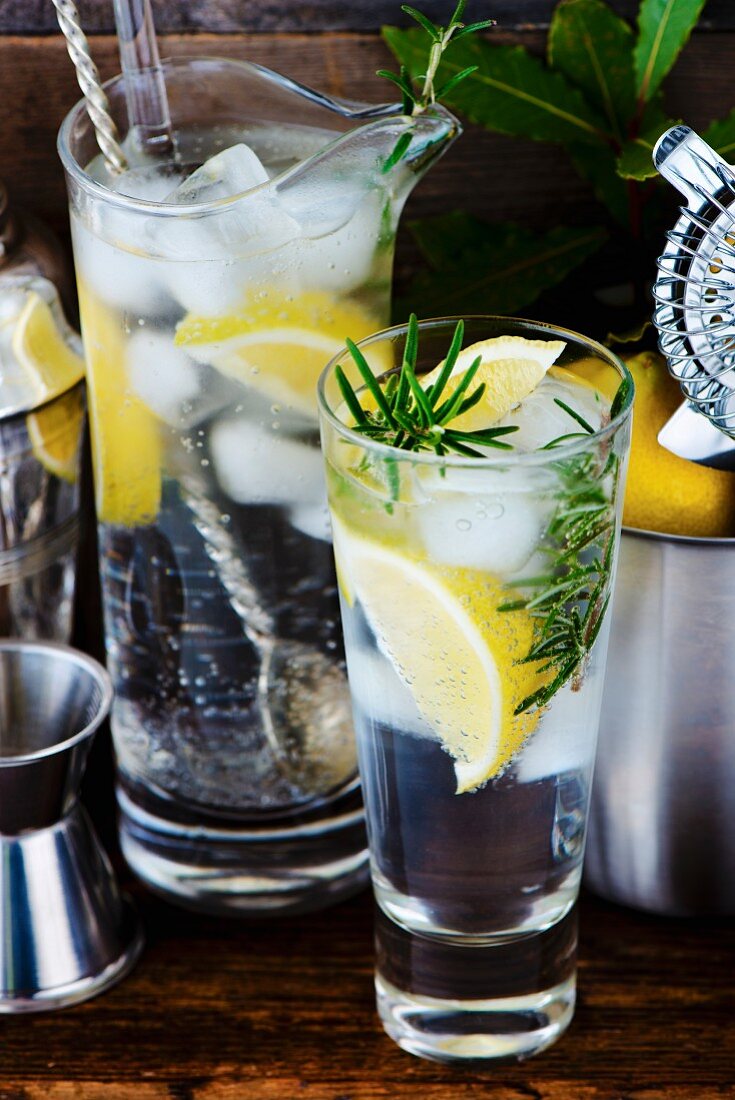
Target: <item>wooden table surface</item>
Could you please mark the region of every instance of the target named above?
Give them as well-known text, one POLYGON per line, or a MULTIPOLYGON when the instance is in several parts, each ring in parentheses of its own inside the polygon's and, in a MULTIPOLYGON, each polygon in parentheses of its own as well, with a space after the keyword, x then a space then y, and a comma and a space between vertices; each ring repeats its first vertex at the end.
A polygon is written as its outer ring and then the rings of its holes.
POLYGON ((375 1013, 372 983, 372 901, 366 893, 321 914, 256 923, 203 917, 172 908, 132 885, 147 931, 148 945, 136 971, 114 990, 84 1005, 57 1013, 3 1018, 0 1054, 0 1100, 384 1100, 461 1100, 490 1097, 500 1100, 721 1100, 735 1096, 735 936, 732 920, 667 920, 629 911, 584 895, 581 903, 580 994, 575 1021, 560 1043, 533 1061, 481 1069, 448 1068, 404 1054, 384 1035, 375 1013))

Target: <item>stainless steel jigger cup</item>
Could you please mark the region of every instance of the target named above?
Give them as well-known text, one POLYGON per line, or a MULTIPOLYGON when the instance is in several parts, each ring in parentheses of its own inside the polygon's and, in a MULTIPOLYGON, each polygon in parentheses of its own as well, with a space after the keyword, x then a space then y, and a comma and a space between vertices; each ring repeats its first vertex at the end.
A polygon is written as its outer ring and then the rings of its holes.
POLYGON ((137 918, 128 900, 120 894, 109 863, 77 794, 93 735, 109 711, 113 690, 107 673, 96 661, 66 646, 9 639, 0 643, 0 1012, 11 1013, 47 1010, 74 1004, 98 994, 123 977, 136 962, 144 942, 137 918))

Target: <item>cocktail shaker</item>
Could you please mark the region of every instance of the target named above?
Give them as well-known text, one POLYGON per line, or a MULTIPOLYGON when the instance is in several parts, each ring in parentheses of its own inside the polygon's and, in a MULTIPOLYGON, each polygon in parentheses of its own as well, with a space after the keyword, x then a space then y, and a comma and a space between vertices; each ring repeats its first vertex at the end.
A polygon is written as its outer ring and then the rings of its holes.
POLYGON ((614 603, 597 761, 592 795, 585 872, 587 886, 603 896, 623 904, 668 915, 735 913, 735 539, 693 538, 629 531, 623 534, 614 603))

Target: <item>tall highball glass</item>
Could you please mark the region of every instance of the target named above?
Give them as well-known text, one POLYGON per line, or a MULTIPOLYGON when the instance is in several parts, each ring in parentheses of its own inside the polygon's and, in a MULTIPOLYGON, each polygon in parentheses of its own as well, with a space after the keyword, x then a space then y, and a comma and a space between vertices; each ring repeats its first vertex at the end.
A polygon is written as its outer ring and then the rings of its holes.
MULTIPOLYGON (((320 416, 350 683, 367 819, 376 912, 376 985, 379 1014, 389 1035, 410 1052, 444 1061, 528 1056, 551 1044, 569 1025, 575 1003, 576 913, 610 617, 608 607, 617 554, 631 406, 629 377, 622 363, 603 347, 577 334, 522 320, 486 317, 467 321, 464 345, 501 337, 563 342, 563 351, 546 379, 515 414, 517 446, 477 457, 396 448, 357 432, 336 376, 339 365, 358 394, 363 381, 347 351, 333 360, 320 379, 320 416), (567 413, 574 404, 586 428, 567 413)), ((407 329, 397 326, 359 343, 376 375, 396 369, 402 361, 407 329)), ((445 358, 457 319, 420 322, 418 373, 429 371, 445 358)))

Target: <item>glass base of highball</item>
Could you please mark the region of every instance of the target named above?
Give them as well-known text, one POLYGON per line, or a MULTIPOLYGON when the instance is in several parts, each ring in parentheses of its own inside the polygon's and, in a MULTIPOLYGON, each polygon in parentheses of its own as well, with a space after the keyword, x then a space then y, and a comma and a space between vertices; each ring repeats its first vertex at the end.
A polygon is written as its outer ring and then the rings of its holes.
POLYGON ((358 892, 367 885, 369 878, 363 810, 359 786, 355 786, 319 809, 246 825, 200 815, 198 822, 178 820, 173 808, 164 817, 160 800, 152 813, 150 792, 146 792, 144 806, 140 791, 126 783, 117 785, 120 844, 127 863, 144 884, 168 901, 199 912, 236 917, 297 914, 324 908, 358 892))
POLYGON ((543 1051, 560 1037, 573 1019, 576 989, 576 916, 572 912, 551 929, 479 943, 449 941, 412 932, 398 925, 379 910, 376 915, 376 988, 378 1012, 387 1034, 403 1049, 418 1056, 446 1063, 524 1059, 543 1051))

